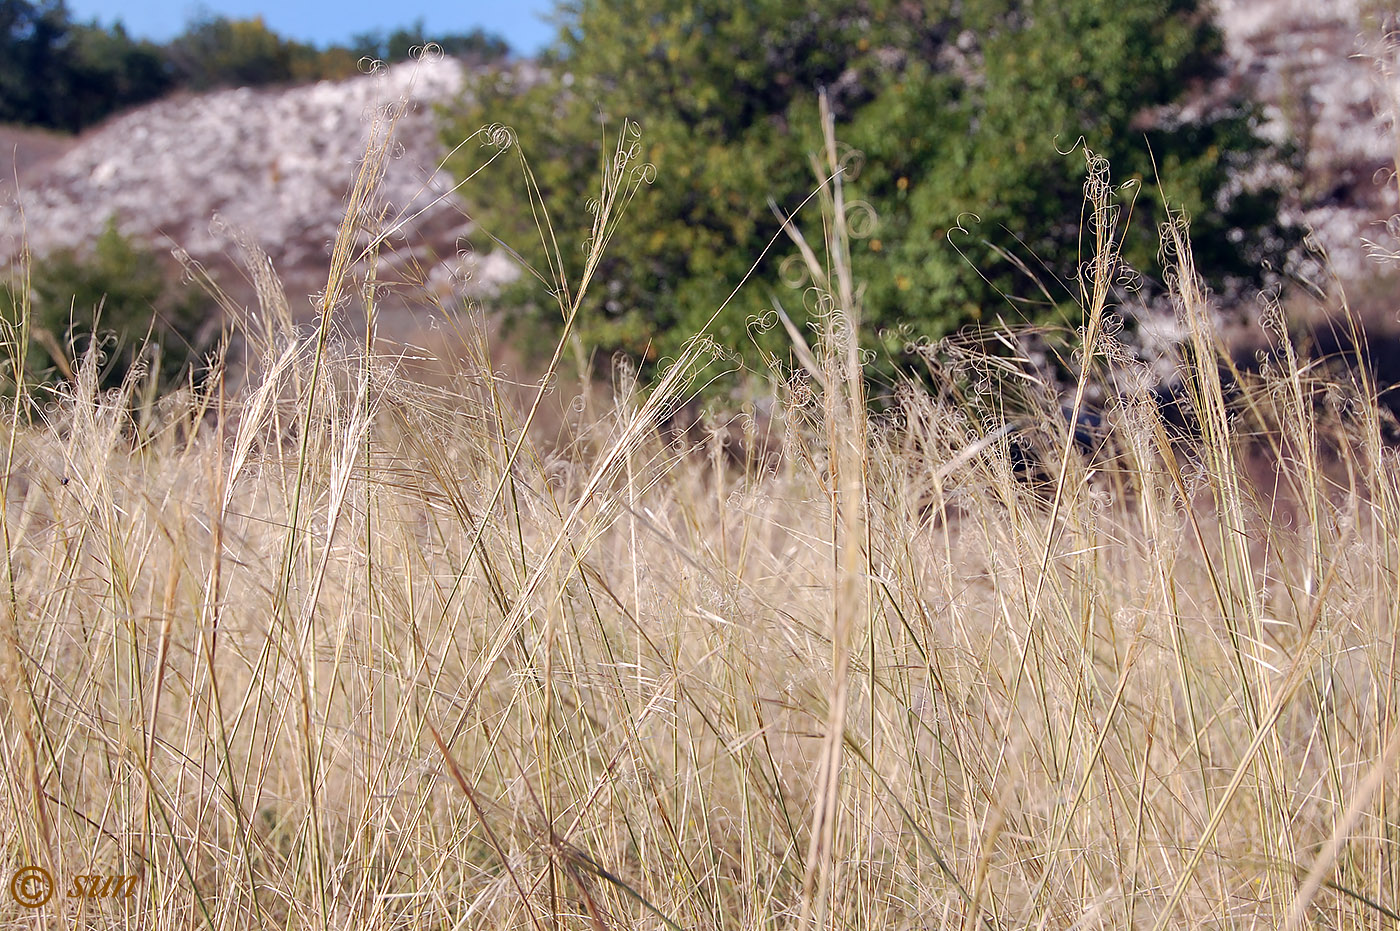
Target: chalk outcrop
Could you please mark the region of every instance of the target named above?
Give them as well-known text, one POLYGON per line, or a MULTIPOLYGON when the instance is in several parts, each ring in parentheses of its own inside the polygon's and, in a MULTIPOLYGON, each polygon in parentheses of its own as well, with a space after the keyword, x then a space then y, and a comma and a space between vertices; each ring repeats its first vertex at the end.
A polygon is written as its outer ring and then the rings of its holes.
POLYGON ((374 122, 400 103, 405 104, 380 192, 392 216, 410 217, 389 260, 418 266, 421 276, 438 289, 487 289, 514 274, 513 266, 502 258, 464 259, 458 241, 472 230, 463 198, 439 164, 444 155, 432 106, 454 99, 468 87, 475 73, 454 59, 406 63, 350 79, 282 89, 229 89, 199 95, 181 94, 128 112, 87 133, 49 165, 28 171, 17 193, 13 181, 0 182, 0 262, 15 258, 25 238, 34 254, 90 241, 113 216, 123 232, 161 244, 176 245, 206 260, 230 250, 234 234, 248 235, 288 274, 322 275, 374 122))
POLYGON ((1399 47, 1385 37, 1389 24, 1354 0, 1320 4, 1306 0, 1215 0, 1232 65, 1232 80, 1250 85, 1269 119, 1267 130, 1280 140, 1289 139, 1300 148, 1304 173, 1290 209, 1294 220, 1310 228, 1344 281, 1364 276, 1375 267, 1367 259, 1362 240, 1397 244, 1386 228, 1387 220, 1400 211, 1394 172, 1398 144, 1394 114, 1400 94, 1399 47))

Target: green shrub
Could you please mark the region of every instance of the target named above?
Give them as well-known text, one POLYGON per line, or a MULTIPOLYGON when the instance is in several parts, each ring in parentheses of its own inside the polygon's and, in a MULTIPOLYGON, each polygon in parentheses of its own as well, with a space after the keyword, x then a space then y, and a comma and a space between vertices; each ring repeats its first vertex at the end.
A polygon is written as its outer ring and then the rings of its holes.
MULTIPOLYGON (((800 0, 579 0, 563 5, 560 37, 545 59, 549 77, 523 92, 504 74, 445 120, 445 139, 454 147, 489 122, 512 126, 551 214, 566 268, 575 273, 591 220, 576 192, 595 189, 601 148, 628 117, 641 123, 643 152, 658 174, 613 235, 595 295, 584 308, 580 332, 592 345, 642 354, 668 353, 714 313, 779 227, 768 200, 791 212, 813 188, 808 152, 817 150, 816 89, 827 87, 836 112, 838 136, 860 154, 846 189, 874 219, 856 250, 857 277, 867 281, 865 320, 900 343, 908 335, 938 336, 989 312, 1039 322, 1076 323, 1073 283, 1083 197, 1083 156, 1061 154, 1080 140, 1112 161, 1117 178, 1141 183, 1125 257, 1148 273, 1155 269, 1155 222, 1164 216, 1151 159, 1154 155, 1173 205, 1191 214, 1199 266, 1216 283, 1254 283, 1261 262, 1280 263, 1296 236, 1277 223, 1278 190, 1236 191, 1231 176, 1272 155, 1255 132, 1257 113, 1244 99, 1202 117, 1172 107, 1218 74, 1221 37, 1197 0, 1130 0, 1109 6, 1098 0, 968 0, 958 3, 868 1, 835 14, 817 12, 800 0)), ((473 186, 477 220, 538 268, 548 268, 532 215, 520 207, 523 191, 502 169, 501 182, 473 186)), ((750 317, 768 312, 781 261, 793 252, 785 237, 712 330, 723 344, 742 347, 750 317)), ((554 307, 529 276, 514 300, 527 306, 522 321, 546 320, 554 307)), ((454 168, 463 174, 481 163, 483 152, 471 145, 457 155, 454 168)))
POLYGON ((349 43, 348 50, 358 58, 368 58, 394 63, 411 59, 416 51, 429 42, 435 44, 445 55, 475 62, 499 61, 509 53, 509 47, 504 40, 478 28, 464 33, 436 34, 428 31, 421 17, 409 27, 395 29, 391 32, 373 31, 356 34, 349 43))
MULTIPOLYGON (((121 234, 113 220, 89 250, 58 250, 34 262, 28 280, 28 341, 24 379, 29 386, 70 378, 78 362, 94 347, 102 360, 100 388, 116 388, 139 365, 152 372, 162 390, 180 383, 197 364, 209 341, 200 335, 210 311, 206 302, 166 274, 154 253, 121 234)), ((6 354, 17 359, 19 347, 15 340, 22 331, 26 282, 16 282, 0 290, 0 309, 8 335, 6 354)), ((13 365, 5 381, 12 381, 13 365)))

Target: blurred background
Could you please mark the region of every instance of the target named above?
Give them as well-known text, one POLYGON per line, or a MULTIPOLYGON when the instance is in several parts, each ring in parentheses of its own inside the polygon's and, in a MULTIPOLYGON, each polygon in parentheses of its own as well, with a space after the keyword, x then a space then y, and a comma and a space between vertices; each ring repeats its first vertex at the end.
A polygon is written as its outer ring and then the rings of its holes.
POLYGON ((212 300, 183 281, 178 256, 197 260, 235 300, 251 301, 246 249, 262 249, 287 284, 294 315, 309 315, 376 108, 407 100, 382 190, 386 333, 419 339, 444 315, 478 302, 524 358, 558 332, 557 292, 578 280, 602 165, 621 141, 653 168, 617 228, 579 321, 582 344, 600 360, 621 352, 645 364, 674 352, 713 315, 753 264, 755 273, 710 328, 747 365, 788 340, 770 317, 775 300, 800 319, 806 283, 790 243, 767 244, 818 183, 809 158, 819 145, 818 92, 828 94, 844 156, 869 345, 893 360, 961 329, 1002 321, 1071 337, 1079 324, 1086 148, 1110 159, 1124 261, 1116 303, 1129 345, 1146 357, 1168 357, 1175 332, 1163 285, 1156 227, 1174 215, 1188 217, 1198 265, 1215 292, 1222 323, 1248 350, 1261 292, 1283 302, 1299 331, 1317 333, 1345 296, 1383 342, 1396 328, 1389 219, 1399 209, 1394 178, 1394 3, 1360 0, 1322 6, 1286 0, 1027 0, 821 4, 773 0, 652 0, 424 4, 402 12, 387 4, 122 3, 117 0, 0 0, 0 263, 8 267, 9 307, 26 294, 41 324, 33 377, 62 377, 62 356, 93 328, 92 307, 120 340, 145 333, 154 314, 172 374, 207 349, 219 325, 212 300), (490 123, 512 128, 508 153, 479 132, 490 123), (546 207, 554 238, 541 237, 533 196, 546 207), (518 158, 528 161, 538 190, 526 189, 518 158))

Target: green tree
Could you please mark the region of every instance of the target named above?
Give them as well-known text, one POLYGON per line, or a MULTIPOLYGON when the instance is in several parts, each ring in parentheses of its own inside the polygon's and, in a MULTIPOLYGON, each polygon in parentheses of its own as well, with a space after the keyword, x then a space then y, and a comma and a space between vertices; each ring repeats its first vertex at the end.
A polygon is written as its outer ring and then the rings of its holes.
POLYGON ((109 29, 92 24, 73 26, 68 43, 69 61, 58 122, 64 129, 77 130, 100 121, 118 110, 158 98, 174 86, 161 47, 148 41, 135 41, 130 38, 120 23, 109 29))
POLYGON ((22 0, 0 0, 0 122, 57 126, 54 88, 64 85, 63 50, 71 25, 63 0, 44 0, 37 4, 22 0))
MULTIPOLYGON (((545 58, 547 80, 522 92, 504 74, 445 122, 445 139, 455 146, 488 121, 513 127, 551 213, 563 256, 577 260, 589 227, 586 199, 596 186, 598 158, 626 117, 640 122, 646 157, 658 168, 655 185, 638 197, 617 234, 583 317, 584 338, 601 347, 668 352, 711 316, 778 228, 768 198, 791 211, 815 185, 807 154, 817 148, 816 90, 827 88, 837 117, 837 136, 863 155, 863 168, 847 190, 870 205, 879 222, 856 249, 871 330, 901 326, 935 337, 990 311, 1039 321, 1072 315, 1071 294, 1054 282, 1073 280, 1082 206, 1083 157, 1060 154, 1080 140, 1114 162, 1117 178, 1142 180, 1128 258, 1152 272, 1154 222, 1163 215, 1150 159, 1155 158, 1172 204, 1190 212, 1202 269, 1220 282, 1257 276, 1260 259, 1280 260, 1291 240, 1276 220, 1278 191, 1238 191, 1231 176, 1270 154, 1255 132, 1256 112, 1242 99, 1200 115, 1177 105, 1219 73, 1221 37, 1198 0, 923 0, 870 0, 823 13, 798 0, 575 0, 560 7, 560 36, 545 58), (1054 299, 1046 302, 1024 269, 1039 271, 1054 299)), ((473 187, 479 222, 541 269, 545 258, 519 187, 502 177, 473 187)), ((721 341, 742 348, 749 317, 765 312, 789 248, 782 241, 716 326, 721 341)), ((526 305, 523 320, 550 310, 537 287, 511 296, 526 305)), ((482 152, 467 146, 457 157, 458 172, 480 163, 482 152)))
POLYGON ((166 52, 177 81, 181 85, 198 91, 220 86, 252 86, 292 81, 300 62, 314 59, 318 55, 313 48, 283 38, 268 27, 261 17, 234 19, 221 16, 205 16, 189 24, 182 34, 168 44, 166 52))
POLYGON ((411 26, 398 28, 390 32, 374 31, 357 34, 352 38, 348 48, 357 56, 394 63, 411 59, 414 50, 430 42, 438 46, 445 55, 475 62, 499 61, 509 53, 509 47, 503 39, 478 29, 463 33, 433 34, 426 29, 423 19, 419 18, 411 26))
POLYGON ((0 0, 0 121, 77 131, 122 108, 152 99, 170 90, 171 80, 161 48, 149 42, 132 40, 120 25, 107 30, 95 24, 74 24, 62 0, 44 0, 36 4, 25 0, 0 0))

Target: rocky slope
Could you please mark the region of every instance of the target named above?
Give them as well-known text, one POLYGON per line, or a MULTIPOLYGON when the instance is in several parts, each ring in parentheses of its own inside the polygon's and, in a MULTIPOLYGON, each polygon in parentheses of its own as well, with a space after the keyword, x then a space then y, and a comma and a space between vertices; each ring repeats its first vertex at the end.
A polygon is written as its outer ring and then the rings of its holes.
MULTIPOLYGON (((218 266, 238 235, 248 235, 268 253, 294 296, 323 286, 330 246, 344 213, 345 196, 353 181, 376 115, 408 101, 395 132, 397 142, 381 191, 392 215, 412 217, 389 260, 413 271, 442 297, 471 288, 486 289, 515 273, 503 258, 459 256, 461 238, 472 230, 452 181, 436 168, 443 155, 431 106, 457 97, 473 76, 458 60, 446 59, 398 65, 375 74, 287 89, 238 89, 164 99, 120 116, 86 134, 46 164, 23 164, 17 192, 9 170, 0 184, 0 264, 15 257, 25 239, 35 254, 89 242, 113 216, 123 231, 161 244, 182 247, 195 257, 218 266)), ((20 143, 21 158, 34 149, 20 143)))
POLYGON ((1362 242, 1368 239, 1384 250, 1398 244, 1385 223, 1400 210, 1394 173, 1397 153, 1395 113, 1400 87, 1394 16, 1388 22, 1380 3, 1353 0, 1319 3, 1308 0, 1215 0, 1232 62, 1232 83, 1249 85, 1265 106, 1270 131, 1278 140, 1293 140, 1303 158, 1303 176, 1296 185, 1293 218, 1310 228, 1344 282, 1358 282, 1377 271, 1362 242))

